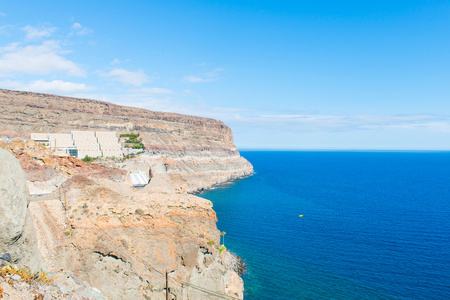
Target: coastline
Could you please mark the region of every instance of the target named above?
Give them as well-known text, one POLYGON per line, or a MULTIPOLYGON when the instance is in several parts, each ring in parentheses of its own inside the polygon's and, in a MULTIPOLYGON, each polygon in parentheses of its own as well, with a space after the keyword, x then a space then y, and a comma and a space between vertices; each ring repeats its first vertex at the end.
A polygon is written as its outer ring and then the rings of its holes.
MULTIPOLYGON (((39 247, 50 271, 69 270, 88 285, 115 299, 124 298, 160 297, 164 295, 165 283, 158 272, 145 267, 137 254, 159 271, 170 270, 172 278, 208 290, 238 298, 243 298, 243 280, 226 262, 227 252, 219 252, 220 234, 216 224, 217 218, 211 202, 193 194, 233 180, 251 175, 254 167, 239 154, 234 144, 231 129, 221 122, 212 119, 175 114, 154 112, 143 109, 124 107, 106 102, 0 89, 0 105, 5 111, 1 118, 9 117, 0 124, 0 132, 11 133, 9 137, 18 136, 25 140, 14 139, 8 143, 0 141, 0 146, 14 154, 25 172, 29 188, 33 193, 50 195, 33 200, 30 210, 34 219, 39 247), (49 149, 29 139, 31 132, 68 133, 72 130, 112 131, 139 133, 146 151, 134 157, 119 159, 99 159, 91 164, 74 158, 54 156, 49 149), (132 188, 128 173, 141 172, 151 175, 151 180, 145 187, 138 189, 132 188), (129 282, 126 290, 114 282, 129 282), (115 236, 115 242, 105 239, 105 235, 115 236)), ((205 295, 194 289, 179 286, 170 288, 173 294, 205 299, 205 295)))

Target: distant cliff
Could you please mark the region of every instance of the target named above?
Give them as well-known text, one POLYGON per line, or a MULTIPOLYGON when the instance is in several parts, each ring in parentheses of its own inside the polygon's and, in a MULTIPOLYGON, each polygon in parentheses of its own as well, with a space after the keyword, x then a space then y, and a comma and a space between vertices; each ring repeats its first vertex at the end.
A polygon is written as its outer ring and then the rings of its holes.
POLYGON ((143 109, 116 105, 108 102, 28 92, 15 91, 0 89, 0 106, 2 111, 1 120, 0 134, 14 134, 25 135, 31 132, 58 132, 74 130, 91 130, 136 131, 140 132, 144 139, 144 144, 152 149, 176 151, 190 149, 221 149, 235 151, 231 129, 221 122, 213 119, 170 113, 150 111, 143 109))
POLYGON ((222 122, 213 119, 170 113, 149 111, 145 109, 121 106, 106 102, 44 94, 0 89, 0 136, 28 138, 32 132, 70 132, 70 130, 108 130, 120 132, 139 132, 147 152, 146 161, 156 166, 149 172, 164 172, 170 178, 174 188, 180 191, 193 192, 197 190, 207 188, 221 182, 251 174, 253 170, 252 165, 240 155, 233 143, 232 130, 222 122), (163 163, 155 163, 155 157, 164 159, 163 163))

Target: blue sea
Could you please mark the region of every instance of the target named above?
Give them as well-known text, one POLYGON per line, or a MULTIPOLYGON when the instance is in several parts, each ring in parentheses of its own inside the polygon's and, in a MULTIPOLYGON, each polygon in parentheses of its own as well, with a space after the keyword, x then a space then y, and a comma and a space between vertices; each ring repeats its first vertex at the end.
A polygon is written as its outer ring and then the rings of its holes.
POLYGON ((242 155, 254 165, 255 175, 204 192, 199 195, 212 201, 217 214, 219 230, 226 231, 224 241, 227 248, 243 258, 248 266, 248 271, 244 278, 246 299, 450 299, 450 152, 325 152, 241 151, 242 155))

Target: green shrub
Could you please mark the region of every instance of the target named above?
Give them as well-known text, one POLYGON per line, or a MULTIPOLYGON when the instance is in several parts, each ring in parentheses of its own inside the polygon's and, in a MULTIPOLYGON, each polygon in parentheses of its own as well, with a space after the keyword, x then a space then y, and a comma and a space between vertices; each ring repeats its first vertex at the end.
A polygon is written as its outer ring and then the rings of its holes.
POLYGON ((141 143, 141 140, 140 139, 130 138, 125 141, 127 143, 132 143, 137 144, 141 143))
POLYGON ((91 162, 95 160, 96 159, 87 155, 85 157, 81 159, 82 161, 87 162, 91 162))
POLYGON ((120 134, 120 137, 127 137, 131 139, 137 139, 139 137, 139 133, 127 133, 123 134, 120 134))

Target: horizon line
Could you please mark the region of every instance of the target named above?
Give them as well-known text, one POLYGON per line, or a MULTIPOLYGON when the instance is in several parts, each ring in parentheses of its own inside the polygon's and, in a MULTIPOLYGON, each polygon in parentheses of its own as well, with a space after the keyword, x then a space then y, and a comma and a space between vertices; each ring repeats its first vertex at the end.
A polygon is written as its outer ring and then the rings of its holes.
POLYGON ((313 148, 309 149, 299 149, 291 148, 293 149, 288 148, 282 149, 284 148, 236 148, 240 151, 267 151, 290 152, 313 152, 311 151, 320 152, 450 152, 450 149, 322 149, 318 148, 318 149, 313 148))

